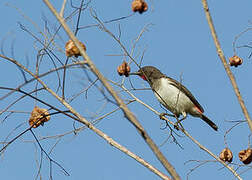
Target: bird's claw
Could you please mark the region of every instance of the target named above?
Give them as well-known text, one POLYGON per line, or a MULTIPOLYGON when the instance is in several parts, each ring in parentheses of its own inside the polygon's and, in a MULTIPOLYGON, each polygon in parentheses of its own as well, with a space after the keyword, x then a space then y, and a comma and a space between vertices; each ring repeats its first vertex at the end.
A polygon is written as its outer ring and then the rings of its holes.
POLYGON ((160 113, 159 118, 163 120, 165 120, 165 115, 167 115, 167 113, 160 113))
POLYGON ((179 121, 178 121, 174 124, 174 128, 177 130, 179 130, 179 121))

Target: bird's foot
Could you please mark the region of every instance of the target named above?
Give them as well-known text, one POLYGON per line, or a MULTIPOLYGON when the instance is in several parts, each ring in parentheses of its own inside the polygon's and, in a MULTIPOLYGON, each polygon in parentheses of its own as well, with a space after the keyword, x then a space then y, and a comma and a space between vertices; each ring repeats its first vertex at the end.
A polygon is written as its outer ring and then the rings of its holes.
MULTIPOLYGON (((179 120, 174 124, 174 127, 176 130, 182 130, 183 132, 184 128, 183 125, 182 125, 181 120, 179 120)), ((183 119, 182 119, 183 120, 183 119)))
POLYGON ((178 121, 174 124, 174 128, 177 130, 179 130, 179 127, 180 121, 178 121))
POLYGON ((165 120, 165 116, 169 114, 166 113, 161 113, 159 116, 160 119, 165 120))
POLYGON ((165 113, 161 113, 159 116, 160 119, 165 120, 165 116, 176 117, 172 114, 165 113))

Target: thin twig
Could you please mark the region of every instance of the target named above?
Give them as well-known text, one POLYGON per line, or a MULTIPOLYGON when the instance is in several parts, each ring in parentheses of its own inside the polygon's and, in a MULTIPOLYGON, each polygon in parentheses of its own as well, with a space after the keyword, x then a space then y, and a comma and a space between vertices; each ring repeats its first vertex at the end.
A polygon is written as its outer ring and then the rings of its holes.
MULTIPOLYGON (((86 63, 85 61, 81 61, 83 62, 78 62, 71 64, 65 65, 67 66, 62 66, 58 68, 50 70, 44 73, 37 76, 36 78, 34 78, 27 80, 28 81, 20 85, 16 88, 12 90, 6 94, 4 96, 0 97, 0 101, 6 98, 16 91, 20 89, 24 86, 28 84, 29 83, 33 82, 37 77, 39 78, 41 78, 54 72, 60 70, 64 69, 65 67, 68 68, 75 66, 87 64, 86 63)), ((9 57, 3 56, 5 55, 0 54, 0 57, 5 59, 9 57)), ((1 111, 0 114, 1 116, 1 111)))
POLYGON ((243 31, 237 35, 235 37, 233 43, 233 47, 234 55, 236 55, 236 46, 235 45, 238 39, 239 38, 244 34, 249 31, 252 30, 252 28, 247 28, 247 29, 243 31))
POLYGON ((64 18, 64 12, 67 0, 63 0, 62 6, 59 14, 60 14, 61 17, 64 18))

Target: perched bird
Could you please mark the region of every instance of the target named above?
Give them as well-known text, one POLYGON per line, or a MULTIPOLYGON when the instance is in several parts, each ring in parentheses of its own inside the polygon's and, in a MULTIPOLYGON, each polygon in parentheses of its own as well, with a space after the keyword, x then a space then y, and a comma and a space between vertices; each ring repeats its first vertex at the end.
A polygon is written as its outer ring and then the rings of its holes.
POLYGON ((178 118, 182 113, 183 117, 179 122, 186 118, 187 114, 189 114, 195 117, 199 117, 215 130, 217 131, 218 129, 217 125, 204 115, 204 110, 197 100, 187 88, 177 81, 167 76, 161 72, 156 68, 152 66, 145 66, 141 68, 136 72, 132 73, 129 74, 132 75, 138 75, 143 79, 148 82, 152 89, 159 102, 167 109, 177 118, 178 118))

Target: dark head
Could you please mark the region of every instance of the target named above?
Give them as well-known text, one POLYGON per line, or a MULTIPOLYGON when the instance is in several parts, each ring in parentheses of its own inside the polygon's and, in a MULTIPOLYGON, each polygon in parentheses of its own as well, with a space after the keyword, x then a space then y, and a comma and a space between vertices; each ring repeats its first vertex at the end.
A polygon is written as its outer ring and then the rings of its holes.
POLYGON ((136 72, 132 73, 129 74, 132 75, 136 75, 140 76, 143 79, 147 81, 151 82, 156 79, 160 79, 158 78, 164 77, 164 74, 163 74, 156 68, 152 66, 145 66, 141 68, 136 72))

